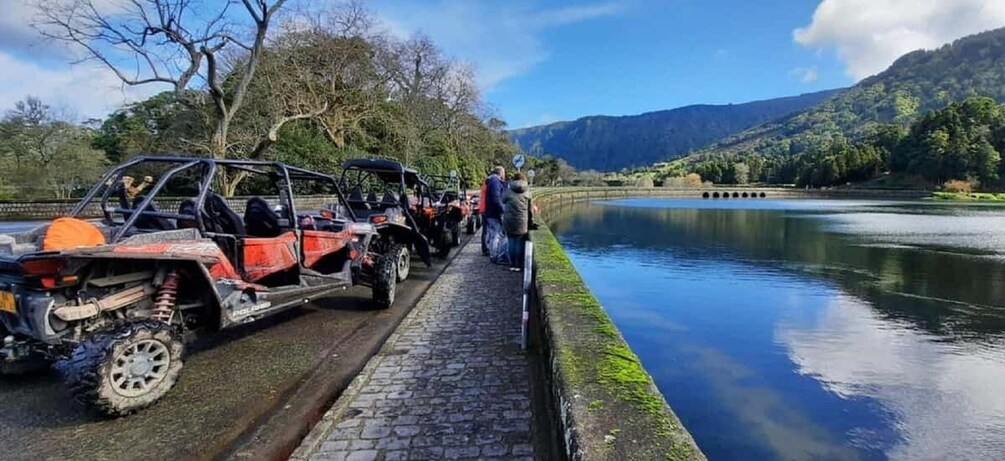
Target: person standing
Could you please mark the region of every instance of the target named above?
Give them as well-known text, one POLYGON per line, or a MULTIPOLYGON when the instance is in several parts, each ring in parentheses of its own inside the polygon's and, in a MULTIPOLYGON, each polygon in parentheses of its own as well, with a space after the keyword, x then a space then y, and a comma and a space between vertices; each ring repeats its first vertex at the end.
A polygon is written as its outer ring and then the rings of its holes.
POLYGON ((513 175, 513 179, 510 183, 503 199, 504 203, 503 226, 507 236, 510 271, 520 271, 523 263, 525 242, 531 225, 532 217, 531 205, 529 193, 529 186, 522 173, 518 172, 513 175))
POLYGON ((486 177, 481 186, 478 204, 478 213, 479 217, 482 221, 481 246, 482 254, 484 256, 489 256, 488 240, 489 234, 486 228, 487 224, 485 218, 486 213, 487 195, 488 177, 486 177))
POLYGON ((490 257, 493 262, 497 261, 500 255, 496 253, 494 242, 501 237, 503 232, 502 225, 502 218, 504 207, 502 200, 505 188, 505 168, 502 166, 496 166, 493 170, 492 174, 486 179, 485 186, 485 192, 481 200, 485 203, 484 217, 485 223, 483 230, 483 242, 486 246, 490 257))

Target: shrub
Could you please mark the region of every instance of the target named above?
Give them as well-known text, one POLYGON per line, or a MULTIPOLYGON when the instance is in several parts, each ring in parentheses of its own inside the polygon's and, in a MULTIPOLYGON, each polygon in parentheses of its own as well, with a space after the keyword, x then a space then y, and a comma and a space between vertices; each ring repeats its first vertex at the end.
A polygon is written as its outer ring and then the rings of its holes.
POLYGON ((973 189, 973 185, 970 181, 958 180, 952 180, 946 181, 943 185, 943 190, 948 192, 961 193, 971 193, 973 189))

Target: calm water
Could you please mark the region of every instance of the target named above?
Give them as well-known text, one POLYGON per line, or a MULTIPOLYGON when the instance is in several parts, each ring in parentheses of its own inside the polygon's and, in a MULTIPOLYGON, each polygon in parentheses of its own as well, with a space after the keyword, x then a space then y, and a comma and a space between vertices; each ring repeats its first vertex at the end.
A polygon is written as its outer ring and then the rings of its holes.
POLYGON ((664 395, 711 460, 792 459, 1005 459, 1005 208, 838 201, 732 201, 636 199, 574 205, 558 213, 551 225, 579 270, 653 376, 664 395))

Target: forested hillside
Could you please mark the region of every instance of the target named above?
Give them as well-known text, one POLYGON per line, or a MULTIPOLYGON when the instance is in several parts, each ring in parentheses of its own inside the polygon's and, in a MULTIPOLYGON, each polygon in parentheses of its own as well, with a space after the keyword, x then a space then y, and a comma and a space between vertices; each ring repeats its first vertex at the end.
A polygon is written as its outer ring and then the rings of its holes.
MULTIPOLYGON (((972 179, 988 184, 997 179, 998 161, 991 170, 987 164, 977 169, 974 158, 963 159, 973 149, 965 143, 976 142, 985 150, 984 138, 993 144, 994 136, 979 135, 980 127, 994 126, 998 111, 994 104, 1005 102, 1005 28, 963 38, 936 50, 912 52, 898 59, 888 70, 864 80, 847 91, 812 108, 776 122, 757 127, 727 139, 686 159, 688 166, 680 169, 703 173, 706 179, 719 182, 734 182, 734 164, 750 170, 750 181, 828 185, 868 179, 883 171, 904 172, 920 175, 935 184, 950 179, 972 179), (953 104, 978 96, 990 99, 972 99, 963 104, 953 104), (857 166, 842 169, 841 164, 857 166), (860 161, 850 157, 868 158, 860 161), (901 145, 906 139, 911 145, 901 145), (935 137, 925 140, 922 135, 935 137)), ((999 155, 1005 146, 993 145, 999 155)), ((989 152, 979 154, 987 160, 989 152)))
POLYGON ((645 165, 680 156, 745 129, 810 107, 840 92, 836 90, 734 105, 697 105, 630 116, 591 116, 568 122, 561 122, 510 131, 510 136, 524 151, 533 155, 549 154, 565 160, 576 168, 614 171, 629 167, 645 165))

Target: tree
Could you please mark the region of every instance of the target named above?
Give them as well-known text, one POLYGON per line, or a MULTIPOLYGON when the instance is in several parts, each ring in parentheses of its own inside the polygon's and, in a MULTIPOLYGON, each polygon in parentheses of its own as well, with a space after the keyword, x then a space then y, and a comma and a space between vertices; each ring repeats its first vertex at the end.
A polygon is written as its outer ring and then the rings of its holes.
POLYGON ((29 97, 15 105, 0 122, 0 165, 7 174, 6 182, 16 195, 23 198, 68 198, 75 192, 90 185, 102 172, 107 161, 102 152, 90 148, 92 133, 86 128, 73 124, 57 114, 47 105, 37 98, 29 97))
MULTIPOLYGON (((237 151, 230 141, 230 127, 245 105, 249 89, 261 62, 273 17, 287 0, 242 0, 236 9, 244 11, 230 11, 237 2, 205 3, 194 0, 138 0, 116 4, 117 8, 108 8, 106 4, 95 0, 37 0, 36 4, 40 18, 38 28, 47 37, 70 44, 110 70, 124 83, 131 86, 154 84, 169 84, 177 94, 197 87, 196 76, 201 76, 206 83, 212 108, 212 133, 207 142, 192 142, 215 158, 241 157, 243 152, 237 151), (245 34, 251 41, 242 39, 245 34)), ((225 192, 232 193, 239 182, 240 177, 225 181, 225 192)))
POLYGON ((736 184, 747 184, 749 181, 750 170, 749 166, 745 163, 739 163, 733 164, 734 178, 736 184))

